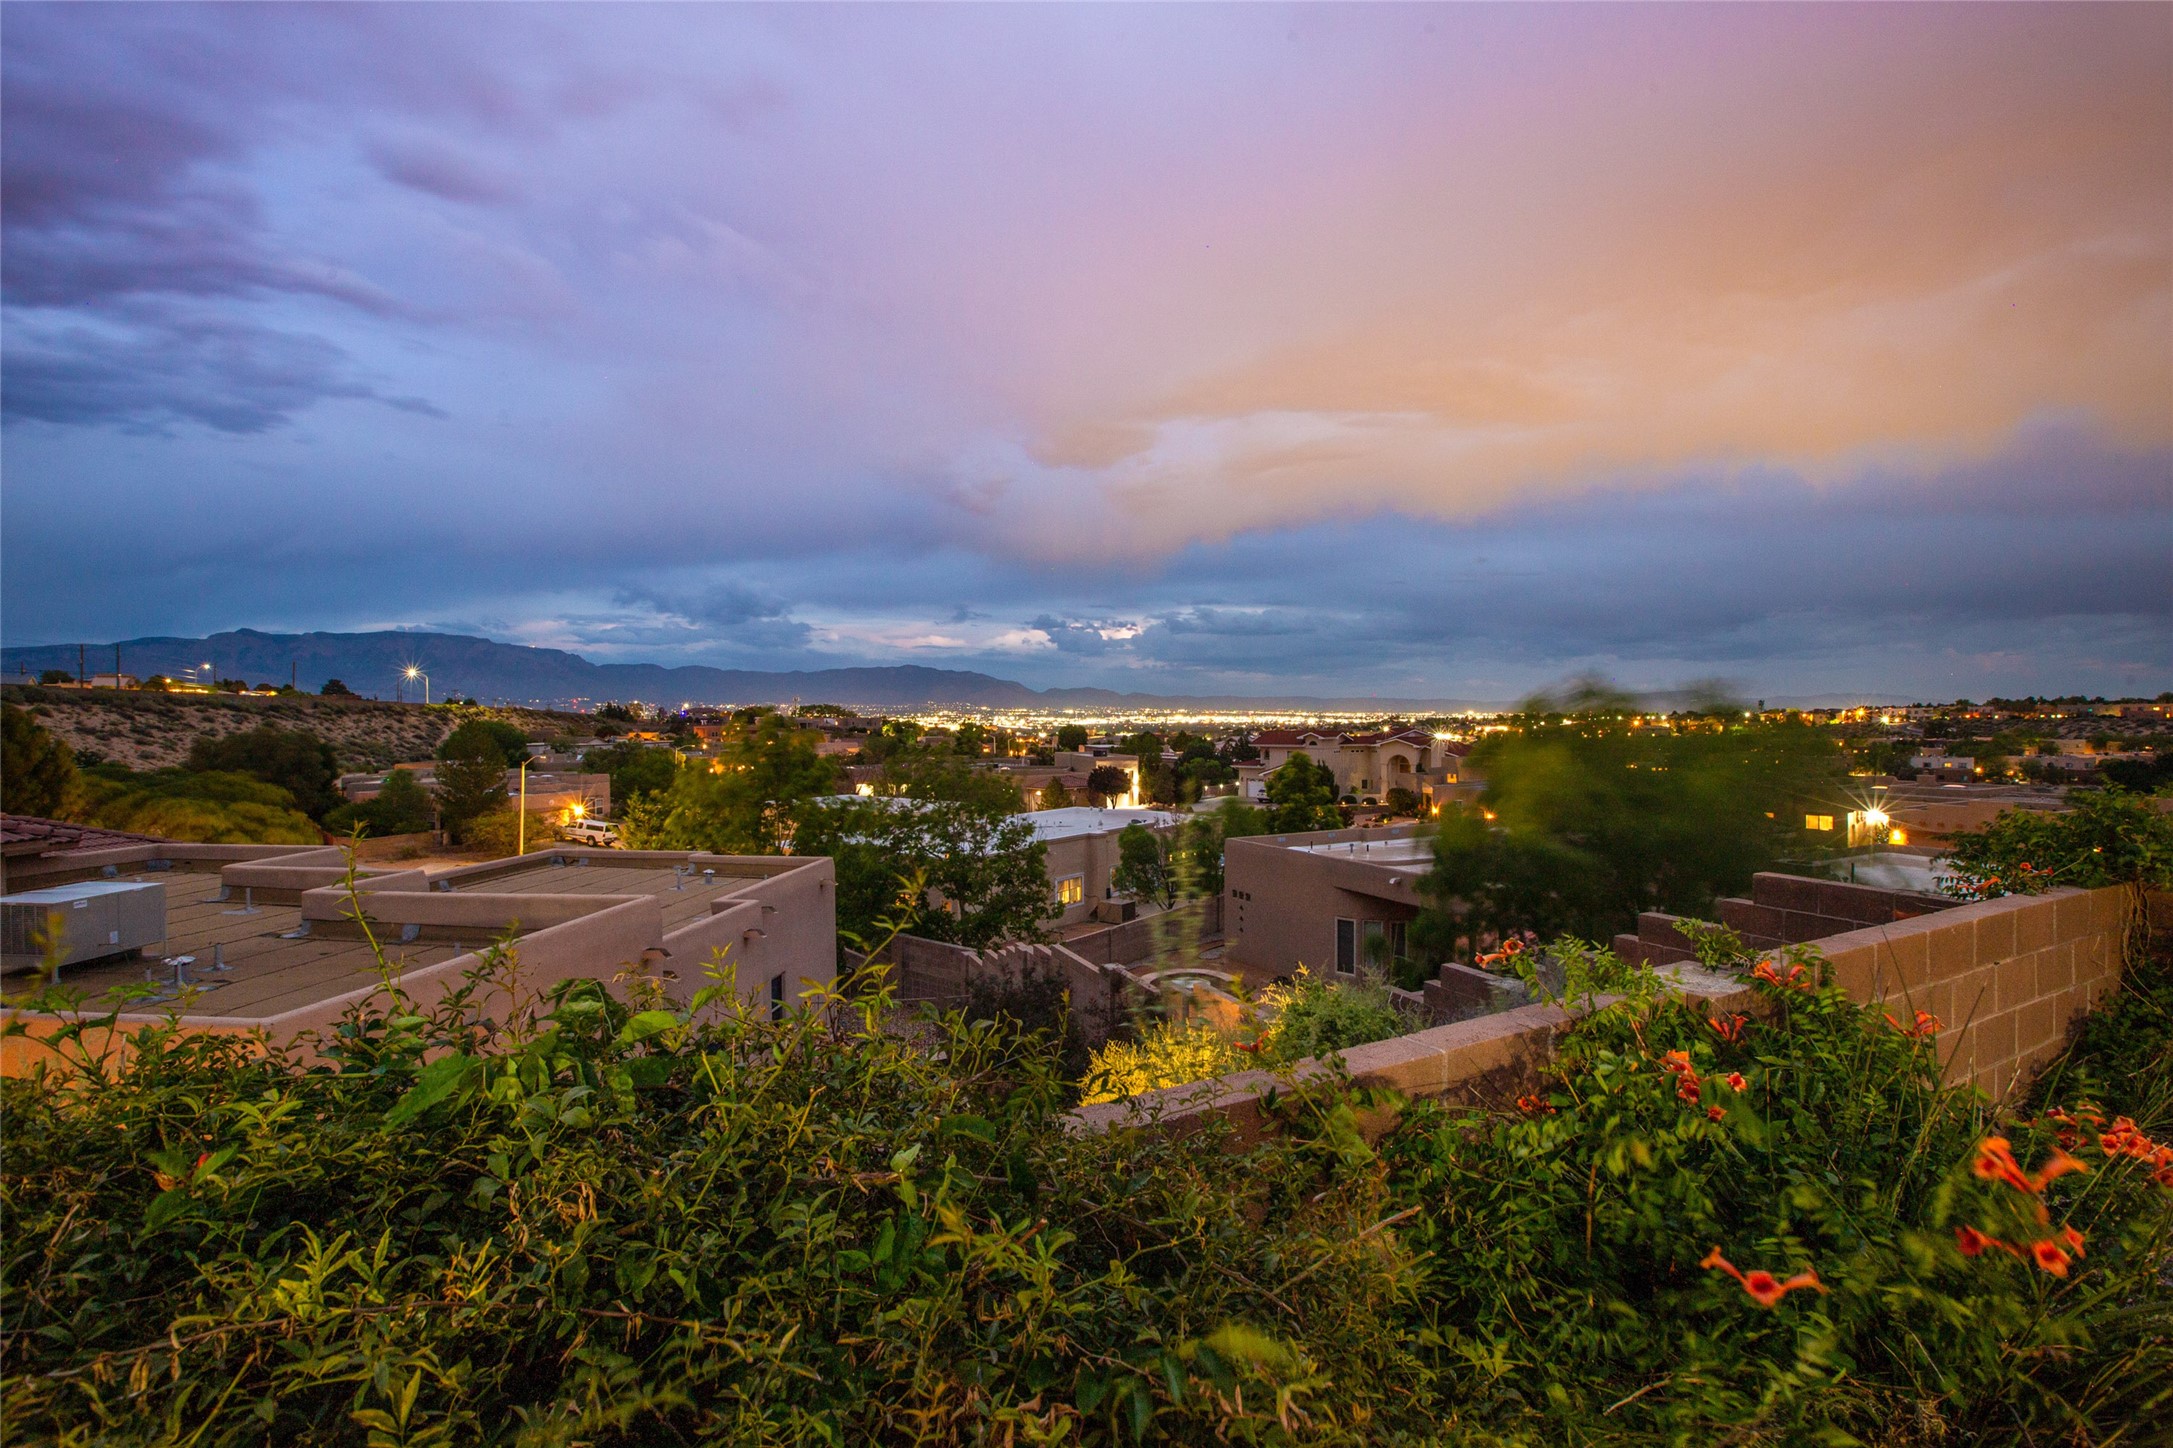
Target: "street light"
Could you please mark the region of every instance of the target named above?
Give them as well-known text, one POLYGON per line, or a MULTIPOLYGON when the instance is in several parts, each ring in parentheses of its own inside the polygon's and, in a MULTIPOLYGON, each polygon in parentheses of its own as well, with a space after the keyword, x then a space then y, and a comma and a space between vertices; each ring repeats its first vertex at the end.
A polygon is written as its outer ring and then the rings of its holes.
POLYGON ((538 758, 534 755, 530 755, 521 761, 518 767, 519 785, 519 801, 517 811, 517 856, 525 856, 526 794, 527 770, 538 758))
POLYGON ((420 678, 425 684, 426 706, 431 702, 429 675, 416 665, 407 665, 404 671, 404 677, 410 681, 420 678))

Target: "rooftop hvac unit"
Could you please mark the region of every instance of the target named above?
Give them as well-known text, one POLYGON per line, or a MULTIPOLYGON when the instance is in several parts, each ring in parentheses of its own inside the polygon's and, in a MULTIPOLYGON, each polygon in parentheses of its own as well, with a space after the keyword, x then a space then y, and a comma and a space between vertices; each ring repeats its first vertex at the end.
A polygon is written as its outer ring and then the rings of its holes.
POLYGON ((48 957, 52 936, 57 935, 61 967, 131 953, 162 943, 166 935, 165 885, 161 882, 86 881, 0 897, 0 973, 39 967, 48 957))

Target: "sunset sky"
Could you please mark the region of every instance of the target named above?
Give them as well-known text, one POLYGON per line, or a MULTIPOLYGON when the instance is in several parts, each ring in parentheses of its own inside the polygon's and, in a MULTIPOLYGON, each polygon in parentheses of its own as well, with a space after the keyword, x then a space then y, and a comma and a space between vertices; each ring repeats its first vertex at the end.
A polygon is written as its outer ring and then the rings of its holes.
POLYGON ((1505 697, 1586 670, 1647 687, 1719 676, 1756 695, 1962 696, 2173 689, 2173 6, 1311 7, 6 6, 4 60, 4 638, 10 645, 257 629, 428 627, 571 648, 596 659, 779 668, 901 661, 1143 691, 1505 697))

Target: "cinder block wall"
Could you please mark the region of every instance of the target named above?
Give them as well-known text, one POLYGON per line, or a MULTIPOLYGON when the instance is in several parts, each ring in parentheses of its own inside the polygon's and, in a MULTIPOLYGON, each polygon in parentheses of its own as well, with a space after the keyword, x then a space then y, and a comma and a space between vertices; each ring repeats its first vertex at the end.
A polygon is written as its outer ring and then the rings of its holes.
POLYGON ((2041 896, 2012 896, 1826 937, 1817 943, 1833 966, 1836 982, 1860 1001, 1883 1002, 1904 1022, 1914 1010, 1926 1010, 1942 1021, 1941 1050, 1951 1081, 1971 1081, 1995 1097, 2057 1054, 2074 1019, 2104 1002, 2118 987, 2132 898, 2124 889, 2064 890, 2041 896))
MULTIPOLYGON (((1862 1002, 1883 1002, 1904 1025, 1914 1010, 1929 1010, 1944 1023, 1938 1042, 1949 1081, 1972 1083, 1996 1098, 2058 1053, 2073 1019, 2104 1002, 2117 989, 2134 897, 2122 888, 2005 898, 1847 931, 1816 942, 1833 966, 1835 983, 1862 1002)), ((1558 1006, 1533 1005, 1442 1026, 1340 1053, 1354 1084, 1390 1087, 1415 1096, 1469 1095, 1541 1069, 1553 1054, 1555 1036, 1577 1018, 1558 1006)), ((1260 1097, 1283 1084, 1268 1073, 1255 1072, 1172 1088, 1074 1113, 1081 1130, 1150 1123, 1181 1131, 1209 1116, 1227 1116, 1249 1131, 1261 1122, 1260 1097)), ((1674 964, 1680 989, 1717 1011, 1750 1009, 1761 999, 1737 980, 1674 964)), ((2157 895, 2147 901, 2153 922, 2173 926, 2173 897, 2157 895)), ((1301 1066, 1301 1079, 1318 1072, 1301 1066)))

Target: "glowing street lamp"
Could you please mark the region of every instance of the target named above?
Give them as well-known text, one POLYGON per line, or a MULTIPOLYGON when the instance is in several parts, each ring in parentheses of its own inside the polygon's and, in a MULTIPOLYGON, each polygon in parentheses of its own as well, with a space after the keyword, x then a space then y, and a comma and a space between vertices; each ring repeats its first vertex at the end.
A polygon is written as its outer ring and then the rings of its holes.
POLYGON ((416 665, 410 664, 404 670, 404 677, 410 681, 421 679, 425 686, 426 706, 431 702, 430 692, 431 688, 429 676, 416 665))

